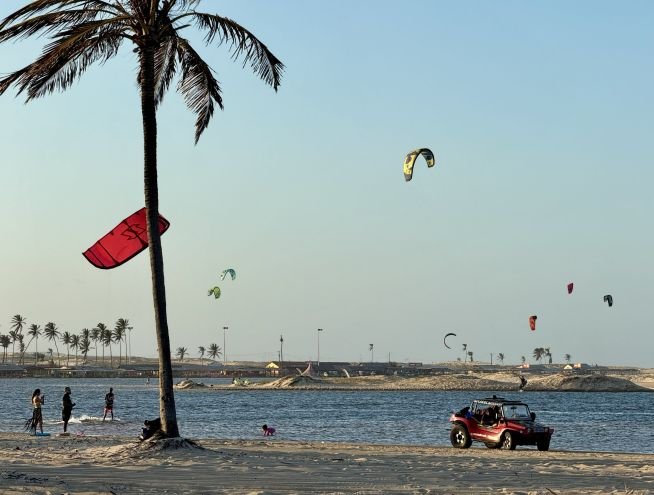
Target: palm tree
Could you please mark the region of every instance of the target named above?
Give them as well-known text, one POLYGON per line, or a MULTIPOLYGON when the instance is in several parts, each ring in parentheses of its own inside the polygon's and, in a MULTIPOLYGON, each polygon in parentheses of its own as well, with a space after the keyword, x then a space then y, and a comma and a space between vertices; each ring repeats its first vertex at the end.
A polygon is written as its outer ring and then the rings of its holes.
POLYGON ((209 357, 215 360, 216 359, 221 357, 222 355, 222 351, 220 347, 215 343, 213 343, 209 345, 208 352, 208 357, 209 357))
POLYGON ((569 364, 571 361, 571 355, 569 354, 565 354, 564 356, 565 362, 569 364))
POLYGON ((464 363, 467 362, 467 344, 463 344, 462 347, 462 348, 464 355, 464 363))
POLYGON ((550 349, 549 347, 544 349, 544 356, 548 358, 548 364, 552 364, 552 355, 550 351, 550 349))
MULTIPOLYGON (((12 357, 15 350, 15 342, 18 340, 21 344, 23 340, 18 337, 22 335, 22 331, 26 323, 26 319, 19 314, 13 316, 9 327, 13 330, 14 334, 13 341, 14 339, 14 347, 12 350, 12 357)), ((19 362, 22 358, 22 351, 20 355, 19 362)), ((14 360, 15 363, 15 357, 14 360)))
POLYGON ((526 361, 526 357, 524 355, 522 356, 521 357, 521 361, 523 365, 524 365, 526 361))
POLYGON ((502 365, 504 361, 504 359, 505 357, 503 353, 498 353, 498 360, 502 365))
POLYGON ((71 334, 67 331, 66 331, 62 334, 61 338, 62 342, 66 345, 67 349, 67 365, 65 366, 69 366, 70 349, 71 339, 71 334))
POLYGON ((29 347, 30 343, 35 339, 35 365, 37 364, 38 348, 38 339, 41 334, 41 329, 39 325, 35 324, 31 324, 28 329, 27 333, 31 338, 27 345, 29 347))
POLYGON ((185 347, 178 347, 176 353, 176 354, 180 359, 183 363, 184 358, 187 353, 188 349, 185 347))
MULTIPOLYGON (((53 322, 48 322, 44 328, 44 334, 46 338, 50 341, 55 343, 55 346, 58 357, 59 362, 59 353, 58 348, 57 341, 60 336, 60 333, 56 326, 53 322)), ((52 361, 52 349, 49 349, 50 355, 52 361)))
MULTIPOLYGON (((104 323, 98 323, 92 331, 92 335, 97 329, 98 333, 97 340, 102 346, 102 362, 104 365, 104 360, 105 354, 104 349, 105 345, 105 335, 108 329, 104 323)), ((97 349, 96 351, 96 362, 97 360, 97 349)))
POLYGON ((80 345, 80 336, 76 334, 72 334, 70 340, 70 345, 75 351, 75 366, 77 366, 78 362, 78 352, 80 345))
POLYGON ((87 329, 83 329, 79 339, 79 352, 83 355, 84 359, 84 365, 87 359, 87 355, 91 347, 90 335, 90 331, 87 329))
POLYGON ((473 361, 473 351, 468 351, 467 353, 470 359, 471 364, 473 361))
POLYGON ((542 348, 535 348, 533 352, 533 356, 538 363, 544 356, 545 354, 545 352, 544 348, 540 347, 542 348))
POLYGON ((203 357, 206 351, 205 347, 203 346, 199 346, 198 348, 198 352, 200 355, 201 360, 201 364, 203 364, 203 357))
POLYGON ((18 332, 12 329, 9 333, 9 337, 11 341, 12 345, 12 360, 15 364, 15 346, 16 342, 18 339, 18 332))
POLYGON ((7 335, 0 335, 0 344, 3 348, 3 363, 5 363, 7 355, 7 350, 9 346, 11 343, 11 338, 7 335))
POLYGON ((101 329, 97 327, 94 328, 90 330, 90 339, 94 342, 95 352, 95 361, 97 365, 98 356, 97 353, 97 345, 100 340, 101 330, 101 329))
POLYGON ((53 350, 52 348, 48 348, 48 353, 50 358, 50 362, 54 362, 53 359, 53 350))
POLYGON ((24 336, 21 332, 17 336, 17 337, 19 344, 19 363, 23 365, 23 360, 26 348, 26 346, 24 342, 24 336))
POLYGON ((104 347, 108 347, 110 352, 110 367, 113 367, 112 346, 111 348, 113 334, 111 330, 106 327, 101 330, 101 342, 103 345, 103 363, 104 361, 104 347))
POLYGON ((53 39, 34 62, 0 79, 0 95, 14 84, 19 94, 25 91, 29 101, 59 90, 65 90, 95 62, 103 63, 116 55, 123 42, 132 41, 138 61, 138 73, 144 141, 144 189, 156 332, 159 357, 160 397, 160 413, 163 432, 170 437, 179 436, 174 397, 171 352, 166 307, 163 256, 158 224, 157 143, 157 110, 178 71, 181 77, 176 89, 183 94, 188 107, 196 114, 195 139, 196 144, 212 118, 216 104, 222 109, 221 87, 208 65, 181 34, 182 30, 192 25, 206 32, 204 39, 206 43, 225 44, 232 52, 233 58, 242 57, 244 64, 249 62, 255 73, 276 90, 280 84, 284 66, 260 40, 233 20, 213 14, 200 13, 194 10, 201 0, 33 0, 24 7, 6 17, 0 24, 0 42, 22 38, 37 34, 50 35, 53 39))
POLYGON ((122 347, 122 341, 124 341, 126 336, 128 325, 129 327, 129 320, 123 318, 119 318, 115 323, 115 327, 113 333, 113 341, 119 343, 119 366, 121 365, 122 347))

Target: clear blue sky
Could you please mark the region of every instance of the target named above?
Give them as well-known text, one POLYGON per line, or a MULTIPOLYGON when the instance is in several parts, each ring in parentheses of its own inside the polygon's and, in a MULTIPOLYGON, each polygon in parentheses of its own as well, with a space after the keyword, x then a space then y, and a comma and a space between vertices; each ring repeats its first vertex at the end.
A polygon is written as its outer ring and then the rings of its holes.
MULTIPOLYGON (((654 208, 653 88, 654 4, 648 1, 504 2, 238 0, 203 2, 199 9, 232 17, 257 35, 288 66, 278 94, 232 60, 225 47, 203 47, 198 36, 190 36, 221 81, 226 111, 218 112, 197 146, 193 146, 194 118, 175 92, 169 94, 159 114, 160 210, 173 224, 163 240, 172 347, 187 346, 196 357, 198 345, 223 344, 223 326, 228 324, 226 359, 263 360, 276 358, 282 333, 285 359, 317 359, 317 328, 321 328, 320 360, 370 360, 369 343, 374 343, 374 359, 429 362, 457 359, 464 342, 483 361, 502 351, 510 364, 539 347, 550 347, 556 362, 569 352, 577 362, 653 366, 654 208), (404 182, 401 163, 408 150, 426 145, 436 153, 437 166, 429 170, 419 161, 412 182, 404 182), (220 282, 219 273, 228 266, 237 270, 237 281, 220 282), (218 301, 206 296, 207 288, 219 284, 224 292, 218 301), (452 351, 441 344, 445 332, 457 332, 452 351), (539 315, 537 332, 529 331, 527 318, 539 315), (616 302, 610 310, 601 298, 612 293, 616 302), (575 292, 568 297, 565 284, 575 282, 575 292)), ((134 54, 127 45, 113 61, 93 69, 69 91, 26 105, 11 92, 0 98, 1 165, 0 332, 8 333, 11 316, 18 313, 43 326, 49 320, 72 333, 123 317, 131 321, 134 354, 156 355, 148 253, 111 272, 94 269, 80 254, 121 219, 143 206, 142 133, 134 54)), ((0 73, 7 73, 33 60, 45 39, 0 45, 0 73)), ((26 0, 2 0, 1 17, 23 5, 26 0)))

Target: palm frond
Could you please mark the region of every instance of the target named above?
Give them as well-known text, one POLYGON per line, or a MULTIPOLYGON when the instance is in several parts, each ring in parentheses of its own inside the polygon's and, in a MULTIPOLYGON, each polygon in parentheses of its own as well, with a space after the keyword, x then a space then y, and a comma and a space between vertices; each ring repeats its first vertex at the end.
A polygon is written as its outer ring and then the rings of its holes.
POLYGON ((243 67, 249 63, 254 72, 263 80, 277 91, 281 81, 284 65, 260 40, 245 28, 231 19, 217 15, 195 12, 191 12, 177 17, 172 20, 176 21, 189 16, 196 22, 199 27, 208 31, 205 37, 205 43, 210 44, 217 39, 219 44, 228 44, 234 61, 243 56, 243 67))
POLYGON ((158 107, 161 103, 176 73, 177 69, 176 59, 177 55, 177 37, 171 37, 164 43, 162 43, 155 53, 155 102, 158 107))
POLYGON ((45 47, 42 55, 35 62, 0 81, 0 92, 8 85, 15 83, 18 87, 19 94, 26 90, 28 95, 27 100, 31 100, 52 92, 56 90, 63 90, 67 88, 88 69, 91 64, 97 61, 105 62, 116 54, 124 37, 121 25, 113 26, 113 20, 103 20, 79 25, 56 35, 56 39, 45 47))
POLYGON ((35 0, 14 12, 0 22, 0 31, 4 30, 7 26, 13 24, 22 19, 27 19, 56 10, 60 13, 71 12, 67 9, 77 9, 109 13, 118 13, 119 11, 116 5, 113 5, 103 0, 35 0))
POLYGON ((207 127, 214 112, 214 101, 222 110, 223 106, 219 83, 214 77, 211 69, 208 65, 185 39, 177 38, 178 56, 181 67, 181 78, 178 84, 178 89, 182 94, 189 109, 197 115, 196 123, 195 142, 197 143, 202 133, 207 127))
POLYGON ((68 28, 80 23, 91 21, 99 15, 98 10, 75 10, 61 11, 49 13, 30 18, 22 22, 9 25, 6 29, 0 30, 0 42, 16 39, 26 38, 38 33, 45 35, 68 28))

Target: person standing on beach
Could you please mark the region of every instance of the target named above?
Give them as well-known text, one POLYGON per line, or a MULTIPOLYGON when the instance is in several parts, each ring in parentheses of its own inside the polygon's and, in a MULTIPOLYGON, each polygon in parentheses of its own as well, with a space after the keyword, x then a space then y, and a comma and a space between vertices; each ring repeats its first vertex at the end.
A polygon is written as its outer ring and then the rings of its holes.
POLYGON ((43 427, 42 406, 45 401, 45 395, 42 396, 40 389, 35 389, 32 396, 31 402, 33 409, 33 413, 31 418, 26 421, 25 425, 25 429, 30 430, 32 434, 36 434, 37 427, 40 428, 40 432, 43 433, 43 427))
POLYGON ((66 434, 69 420, 70 420, 75 403, 72 402, 71 395, 71 391, 70 387, 65 387, 65 391, 64 395, 62 399, 62 410, 63 430, 66 434))
POLYGON ((112 422, 114 418, 113 411, 114 399, 113 388, 110 388, 109 392, 105 396, 105 405, 104 412, 103 421, 105 421, 107 414, 110 413, 112 422))

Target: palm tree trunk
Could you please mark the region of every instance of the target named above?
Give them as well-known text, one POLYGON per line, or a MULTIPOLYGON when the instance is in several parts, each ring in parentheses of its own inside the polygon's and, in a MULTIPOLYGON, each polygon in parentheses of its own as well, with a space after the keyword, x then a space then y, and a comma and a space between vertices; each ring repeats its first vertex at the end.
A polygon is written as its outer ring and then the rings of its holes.
POLYGON ((140 87, 144 142, 144 188, 152 282, 159 361, 160 416, 162 428, 168 437, 179 437, 173 388, 172 362, 166 308, 163 255, 159 230, 158 208, 157 157, 157 128, 155 98, 154 46, 149 45, 142 48, 140 54, 140 87))

